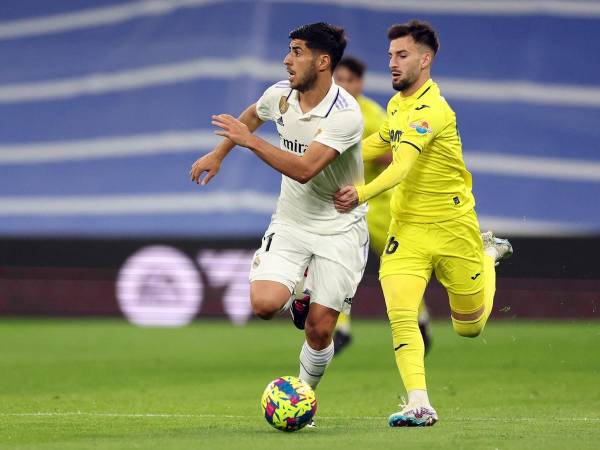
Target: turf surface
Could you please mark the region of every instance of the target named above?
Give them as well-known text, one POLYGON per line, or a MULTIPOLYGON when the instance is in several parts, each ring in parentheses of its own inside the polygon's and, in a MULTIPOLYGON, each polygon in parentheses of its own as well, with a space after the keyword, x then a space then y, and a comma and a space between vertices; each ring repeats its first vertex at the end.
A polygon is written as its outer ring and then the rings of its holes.
POLYGON ((117 320, 30 320, 2 319, 0 329, 0 448, 79 449, 183 448, 230 449, 352 449, 424 448, 465 449, 600 448, 600 322, 492 322, 478 340, 457 337, 448 322, 433 323, 434 345, 427 362, 429 393, 441 420, 434 427, 421 429, 388 429, 386 415, 396 410, 402 391, 393 358, 389 328, 385 321, 354 321, 355 343, 334 360, 317 392, 318 400, 317 429, 305 429, 295 433, 283 433, 270 428, 259 412, 259 399, 266 384, 278 375, 297 375, 297 357, 303 336, 285 320, 266 323, 253 322, 241 328, 219 321, 201 321, 182 329, 140 329, 117 320))

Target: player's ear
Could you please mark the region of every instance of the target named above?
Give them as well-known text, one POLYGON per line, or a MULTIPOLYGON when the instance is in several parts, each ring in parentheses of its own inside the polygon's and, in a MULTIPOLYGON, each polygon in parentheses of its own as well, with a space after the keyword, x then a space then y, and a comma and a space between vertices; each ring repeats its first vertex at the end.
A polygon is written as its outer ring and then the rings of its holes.
POLYGON ((331 66, 331 56, 325 53, 321 53, 318 57, 317 62, 317 66, 319 71, 323 71, 327 70, 332 67, 331 66))
POLYGON ((424 51, 421 57, 421 70, 425 69, 431 65, 433 57, 432 53, 429 51, 424 51))

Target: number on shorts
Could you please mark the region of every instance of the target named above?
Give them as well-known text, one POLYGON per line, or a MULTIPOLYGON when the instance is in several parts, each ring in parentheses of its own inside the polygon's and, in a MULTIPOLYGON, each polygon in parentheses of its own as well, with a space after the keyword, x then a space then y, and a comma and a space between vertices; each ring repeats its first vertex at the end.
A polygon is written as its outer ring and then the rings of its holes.
POLYGON ((385 253, 388 254, 392 254, 397 250, 399 243, 400 242, 396 241, 394 236, 391 236, 389 240, 388 244, 385 250, 385 253))
POLYGON ((275 233, 272 233, 267 236, 266 235, 267 243, 265 248, 265 252, 268 252, 270 248, 272 241, 273 237, 275 233))

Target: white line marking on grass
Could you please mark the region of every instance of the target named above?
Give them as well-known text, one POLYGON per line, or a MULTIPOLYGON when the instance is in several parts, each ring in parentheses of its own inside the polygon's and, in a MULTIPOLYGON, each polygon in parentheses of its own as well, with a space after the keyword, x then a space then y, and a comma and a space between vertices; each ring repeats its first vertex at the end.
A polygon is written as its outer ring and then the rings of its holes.
MULTIPOLYGON (((43 412, 21 413, 0 413, 0 417, 60 417, 77 416, 127 418, 181 418, 204 419, 208 418, 219 419, 252 419, 260 416, 260 414, 254 415, 203 414, 182 414, 160 413, 124 413, 102 412, 91 412, 76 411, 72 412, 43 412)), ((447 422, 553 422, 557 421, 562 422, 600 422, 600 418, 594 417, 548 417, 544 418, 532 417, 465 417, 463 418, 453 418, 443 419, 447 422)), ((381 416, 322 416, 318 415, 318 420, 386 420, 386 417, 381 416)))

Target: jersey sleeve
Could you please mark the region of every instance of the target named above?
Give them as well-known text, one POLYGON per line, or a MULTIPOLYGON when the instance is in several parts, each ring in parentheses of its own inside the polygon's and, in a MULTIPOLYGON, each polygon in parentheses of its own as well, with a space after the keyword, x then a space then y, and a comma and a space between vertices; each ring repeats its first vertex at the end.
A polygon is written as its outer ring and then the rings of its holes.
POLYGON ((282 97, 287 98, 291 91, 291 89, 288 82, 284 80, 277 83, 269 87, 263 94, 256 103, 256 108, 257 114, 262 121, 272 121, 277 119, 277 114, 279 111, 279 103, 282 97))
POLYGON ((420 153, 411 148, 400 148, 399 155, 395 155, 393 162, 371 182, 365 185, 357 185, 356 188, 359 200, 359 203, 363 203, 372 198, 394 187, 403 181, 406 176, 411 169, 418 158, 420 153))
POLYGON ((413 147, 420 152, 430 143, 433 138, 437 135, 448 125, 445 120, 445 114, 440 108, 430 107, 426 107, 419 110, 414 110, 409 116, 402 135, 399 144, 405 143, 413 147))
POLYGON ((389 152, 391 149, 389 142, 383 140, 378 132, 376 132, 366 138, 362 142, 362 151, 363 161, 366 162, 371 161, 389 152))
POLYGON ((327 122, 323 123, 321 131, 316 135, 314 140, 334 149, 340 154, 349 148, 360 142, 363 134, 363 119, 360 111, 349 109, 340 111, 333 115, 327 118, 327 122))
POLYGON ((386 115, 386 116, 382 121, 380 125, 378 130, 378 134, 381 140, 389 144, 390 144, 389 131, 389 116, 386 115))

